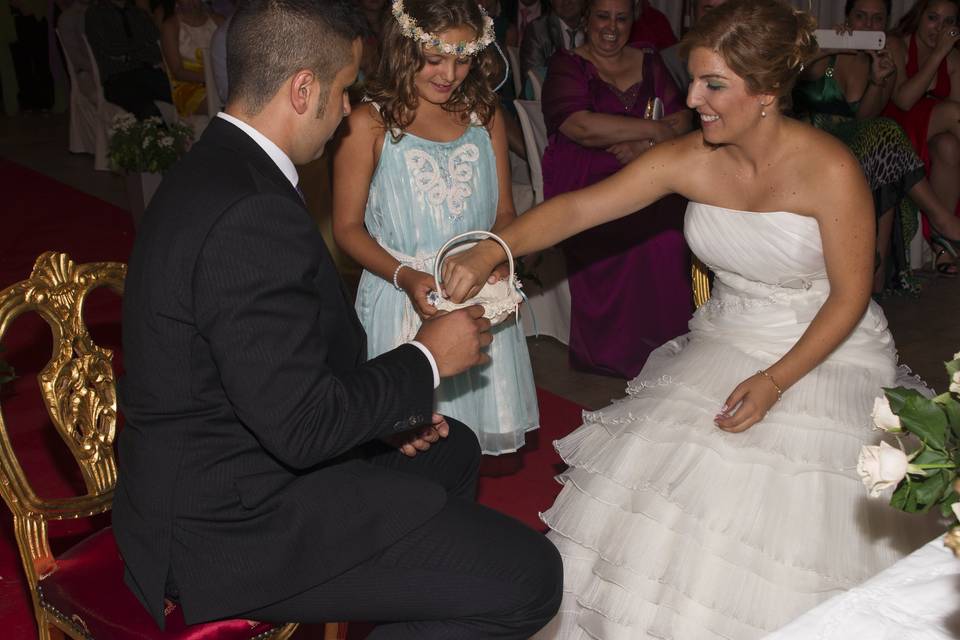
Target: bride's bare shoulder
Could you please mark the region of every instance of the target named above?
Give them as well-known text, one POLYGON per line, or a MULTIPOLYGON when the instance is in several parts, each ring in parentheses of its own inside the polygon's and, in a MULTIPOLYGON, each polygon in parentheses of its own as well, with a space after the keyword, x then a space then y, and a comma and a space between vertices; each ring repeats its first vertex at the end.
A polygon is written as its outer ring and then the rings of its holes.
POLYGON ((792 148, 790 156, 793 161, 793 171, 801 175, 818 176, 821 182, 832 182, 829 177, 842 181, 863 179, 863 171, 858 161, 849 148, 834 136, 801 122, 793 122, 794 131, 788 143, 792 148))

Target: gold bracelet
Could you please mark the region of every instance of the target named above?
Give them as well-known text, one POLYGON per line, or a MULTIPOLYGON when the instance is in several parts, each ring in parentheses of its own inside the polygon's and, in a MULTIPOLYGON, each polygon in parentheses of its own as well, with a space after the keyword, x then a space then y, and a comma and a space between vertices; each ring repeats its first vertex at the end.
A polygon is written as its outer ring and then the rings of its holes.
POLYGON ((782 398, 783 392, 782 388, 780 386, 776 381, 771 374, 764 370, 758 370, 757 374, 761 375, 768 379, 774 387, 778 395, 778 401, 782 398))

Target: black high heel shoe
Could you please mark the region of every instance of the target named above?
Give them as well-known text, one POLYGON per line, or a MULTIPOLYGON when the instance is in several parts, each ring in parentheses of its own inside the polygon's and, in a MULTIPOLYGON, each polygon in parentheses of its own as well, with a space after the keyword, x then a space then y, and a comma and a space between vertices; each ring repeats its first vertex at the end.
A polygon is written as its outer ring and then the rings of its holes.
POLYGON ((931 232, 930 242, 934 249, 935 256, 934 263, 936 272, 941 276, 949 278, 955 278, 958 274, 957 259, 960 252, 960 242, 951 240, 932 229, 931 232), (937 262, 941 257, 946 255, 950 257, 951 261, 937 262))

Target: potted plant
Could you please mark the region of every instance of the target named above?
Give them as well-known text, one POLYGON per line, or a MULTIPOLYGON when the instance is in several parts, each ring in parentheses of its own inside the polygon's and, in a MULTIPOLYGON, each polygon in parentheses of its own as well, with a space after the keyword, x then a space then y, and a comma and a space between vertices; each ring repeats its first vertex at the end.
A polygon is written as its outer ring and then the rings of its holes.
POLYGON ((131 210, 135 225, 139 224, 140 219, 153 194, 159 185, 163 173, 173 165, 188 149, 193 139, 193 130, 187 125, 181 123, 167 124, 159 116, 138 120, 128 112, 115 116, 109 132, 108 156, 112 169, 126 174, 131 210))
POLYGON ((873 412, 874 427, 889 433, 896 441, 897 447, 882 441, 879 446, 862 446, 857 469, 871 496, 878 496, 887 489, 894 488, 889 502, 893 507, 909 512, 926 512, 935 507, 953 523, 945 542, 960 558, 960 483, 957 476, 960 471, 960 352, 945 365, 949 378, 949 388, 945 393, 929 398, 915 390, 900 387, 884 389, 884 395, 876 399, 873 412))

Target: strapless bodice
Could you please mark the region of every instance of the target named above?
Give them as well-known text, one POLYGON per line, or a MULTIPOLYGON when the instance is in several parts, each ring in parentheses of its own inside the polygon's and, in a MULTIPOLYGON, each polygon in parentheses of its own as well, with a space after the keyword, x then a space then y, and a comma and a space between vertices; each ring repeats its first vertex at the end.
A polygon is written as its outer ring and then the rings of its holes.
POLYGON ((818 222, 813 218, 788 212, 759 213, 729 209, 690 201, 686 212, 684 234, 691 249, 721 280, 729 280, 729 276, 738 276, 747 281, 789 289, 808 289, 815 284, 826 286, 826 273, 818 222))
MULTIPOLYGON (((691 337, 716 340, 736 346, 745 352, 775 360, 788 351, 807 329, 829 295, 830 286, 827 278, 818 222, 813 218, 788 212, 749 212, 691 202, 686 211, 684 230, 689 247, 715 275, 710 299, 695 315, 690 324, 691 337)), ((893 345, 882 310, 872 300, 856 328, 827 360, 889 369, 892 380, 894 356, 893 345)))

